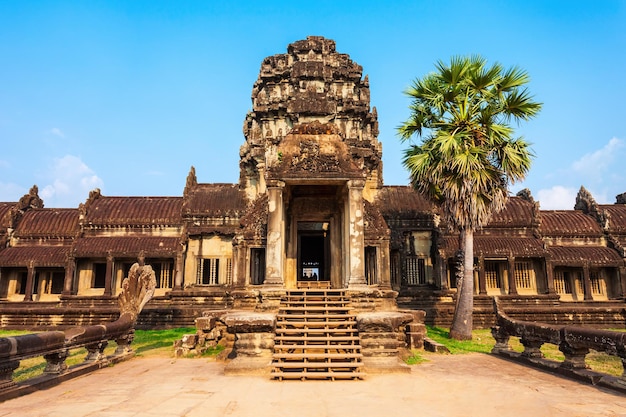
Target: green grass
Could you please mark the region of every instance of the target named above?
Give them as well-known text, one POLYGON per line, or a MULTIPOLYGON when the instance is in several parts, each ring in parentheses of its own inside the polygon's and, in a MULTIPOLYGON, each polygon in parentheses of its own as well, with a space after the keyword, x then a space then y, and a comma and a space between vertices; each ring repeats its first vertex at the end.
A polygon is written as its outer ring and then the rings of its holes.
MULTIPOLYGON (((495 339, 492 337, 490 329, 482 329, 474 330, 472 340, 460 341, 449 338, 449 331, 443 328, 427 326, 427 335, 432 339, 446 346, 452 354, 461 354, 474 352, 481 353, 490 353, 495 344, 495 339)), ((621 376, 623 371, 623 367, 619 357, 606 354, 602 352, 591 351, 586 357, 586 364, 594 371, 616 376, 621 376)), ((545 344, 540 348, 545 358, 560 362, 564 360, 564 355, 559 351, 558 346, 550 344, 545 344)), ((509 341, 510 346, 514 351, 521 352, 525 349, 519 341, 519 338, 511 337, 509 341)))
MULTIPOLYGON (((173 357, 173 342, 182 338, 184 334, 195 333, 195 328, 175 328, 177 329, 159 330, 136 330, 134 339, 131 346, 134 351, 136 356, 146 357, 151 356, 169 356, 173 357)), ((28 359, 22 360, 13 375, 13 379, 17 382, 23 381, 41 375, 45 369, 46 363, 42 356, 28 359)), ((87 350, 83 348, 71 350, 66 362, 69 367, 83 362, 87 354, 87 350)), ((28 331, 6 331, 0 330, 0 337, 6 337, 32 333, 28 331)), ((105 351, 106 356, 114 353, 117 345, 114 341, 110 341, 105 351)), ((202 356, 210 356, 210 354, 206 354, 202 356)))

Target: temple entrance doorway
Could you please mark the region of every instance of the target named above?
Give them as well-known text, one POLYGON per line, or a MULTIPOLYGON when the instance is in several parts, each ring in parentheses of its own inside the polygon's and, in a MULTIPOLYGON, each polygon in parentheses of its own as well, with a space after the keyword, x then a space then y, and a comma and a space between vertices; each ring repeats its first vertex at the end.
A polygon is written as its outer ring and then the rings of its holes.
POLYGON ((298 227, 298 266, 297 279, 299 287, 330 287, 329 234, 327 230, 329 223, 305 222, 299 222, 298 227))

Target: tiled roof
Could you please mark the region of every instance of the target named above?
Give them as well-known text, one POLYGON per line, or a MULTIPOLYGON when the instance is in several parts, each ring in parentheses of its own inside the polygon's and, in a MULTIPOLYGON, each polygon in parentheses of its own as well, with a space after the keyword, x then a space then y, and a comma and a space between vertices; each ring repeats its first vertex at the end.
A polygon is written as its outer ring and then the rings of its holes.
POLYGON ((598 236, 602 235, 602 231, 599 225, 592 216, 585 215, 582 211, 575 210, 570 211, 540 211, 541 221, 540 231, 543 236, 598 236))
POLYGON ((614 204, 612 205, 601 205, 600 208, 605 211, 610 215, 609 224, 609 230, 614 233, 622 234, 626 234, 626 204, 614 204))
POLYGON ((35 261, 35 266, 54 267, 64 267, 66 262, 66 258, 69 251, 69 246, 20 246, 18 247, 11 247, 0 250, 0 264, 4 267, 27 267, 31 260, 35 261))
POLYGON ((623 260, 616 251, 607 247, 581 246, 566 247, 562 246, 553 246, 548 248, 548 253, 550 254, 552 263, 559 265, 582 265, 587 262, 594 266, 618 266, 623 265, 623 260))
POLYGON ((502 211, 494 214, 487 227, 532 227, 533 221, 533 212, 534 204, 520 197, 509 197, 509 198, 505 207, 502 211))
POLYGON ((31 209, 25 212, 18 222, 15 232, 15 237, 52 237, 73 238, 79 229, 79 213, 78 209, 49 209, 43 208, 41 209, 31 209))
POLYGON ((169 257, 174 256, 176 252, 180 247, 179 243, 180 239, 176 237, 88 237, 79 239, 75 242, 74 251, 75 257, 105 257, 109 251, 113 257, 137 257, 142 250, 143 250, 146 257, 169 257))
POLYGON ((178 225, 182 224, 181 213, 182 197, 109 197, 101 196, 95 199, 88 209, 85 224, 98 225, 178 225))
MULTIPOLYGON (((539 257, 544 256, 546 252, 543 247, 543 243, 540 239, 532 238, 516 238, 510 237, 504 238, 496 237, 474 236, 474 256, 501 257, 512 255, 518 257, 539 257)), ((458 249, 458 237, 446 237, 442 239, 442 248, 444 252, 448 257, 453 256, 458 249)))
POLYGON ((409 186, 384 186, 378 193, 374 204, 380 211, 383 216, 388 217, 393 217, 398 216, 402 218, 410 217, 423 216, 426 214, 435 212, 435 206, 426 197, 419 193, 409 186))
POLYGON ((230 217, 238 217, 242 215, 246 208, 247 204, 244 191, 241 190, 237 184, 196 184, 190 191, 183 204, 182 213, 187 216, 230 217))

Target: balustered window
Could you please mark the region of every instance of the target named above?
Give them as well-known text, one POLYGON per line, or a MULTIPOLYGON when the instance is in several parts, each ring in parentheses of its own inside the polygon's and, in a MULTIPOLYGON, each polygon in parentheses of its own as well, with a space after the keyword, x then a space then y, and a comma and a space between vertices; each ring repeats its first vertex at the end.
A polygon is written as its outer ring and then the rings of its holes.
POLYGON ((568 271, 556 270, 554 277, 555 290, 557 294, 572 294, 572 285, 570 273, 568 271))
POLYGON ((157 288, 171 288, 172 286, 173 266, 173 262, 169 261, 162 262, 156 261, 151 261, 150 264, 154 270, 157 283, 157 288))
POLYGON ((604 286, 601 284, 603 284, 599 271, 595 270, 591 270, 593 271, 590 271, 590 279, 592 291, 592 294, 597 295, 605 295, 604 286))
POLYGON ((413 257, 407 257, 405 260, 405 268, 407 283, 409 285, 426 285, 426 274, 425 259, 421 258, 413 257))
POLYGON ((496 261, 484 261, 485 275, 487 288, 492 289, 502 289, 501 271, 500 262, 496 261))
POLYGON ((230 258, 226 259, 214 258, 200 258, 198 261, 198 269, 196 275, 196 284, 205 285, 217 285, 229 283, 232 278, 232 261, 230 258))
POLYGON ((514 265, 516 285, 518 289, 531 289, 534 287, 533 282, 533 273, 532 266, 531 262, 527 261, 516 261, 514 265))

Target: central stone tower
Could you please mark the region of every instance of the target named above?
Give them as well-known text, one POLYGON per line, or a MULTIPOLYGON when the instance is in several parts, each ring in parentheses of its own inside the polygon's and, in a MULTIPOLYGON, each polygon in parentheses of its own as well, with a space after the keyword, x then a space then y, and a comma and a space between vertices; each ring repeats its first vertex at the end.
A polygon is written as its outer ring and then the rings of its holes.
MULTIPOLYGON (((268 57, 262 62, 259 76, 252 90, 252 110, 246 116, 243 127, 245 141, 240 151, 240 185, 254 208, 244 222, 245 229, 242 241, 252 250, 248 258, 252 275, 248 281, 272 288, 290 288, 303 287, 314 281, 331 288, 365 289, 370 284, 366 276, 365 230, 368 226, 365 218, 372 210, 369 204, 382 186, 382 148, 377 139, 378 127, 376 108, 370 109, 369 79, 362 76, 362 67, 351 60, 348 55, 336 52, 334 41, 319 36, 289 44, 287 53, 268 57)), ((383 266, 388 260, 388 242, 375 248, 368 247, 371 275, 385 278, 374 283, 388 288, 388 268, 383 266)))

